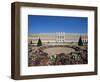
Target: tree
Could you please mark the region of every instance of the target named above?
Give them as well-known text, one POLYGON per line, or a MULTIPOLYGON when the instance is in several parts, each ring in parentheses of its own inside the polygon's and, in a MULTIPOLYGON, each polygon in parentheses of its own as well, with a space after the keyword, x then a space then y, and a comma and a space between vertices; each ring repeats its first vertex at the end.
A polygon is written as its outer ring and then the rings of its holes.
POLYGON ((37 46, 42 46, 42 42, 40 38, 38 40, 37 46))
POLYGON ((79 47, 80 46, 83 46, 83 41, 82 43, 81 35, 78 42, 79 47))
POLYGON ((32 42, 31 40, 30 44, 34 43, 32 42))

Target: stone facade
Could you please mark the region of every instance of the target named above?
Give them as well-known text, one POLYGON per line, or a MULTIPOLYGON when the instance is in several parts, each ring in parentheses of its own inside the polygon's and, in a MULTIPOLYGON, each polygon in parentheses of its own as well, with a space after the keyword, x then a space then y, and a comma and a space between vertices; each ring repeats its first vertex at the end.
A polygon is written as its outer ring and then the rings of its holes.
POLYGON ((34 45, 38 44, 37 43, 39 38, 40 38, 44 46, 45 45, 62 45, 75 44, 76 45, 77 44, 80 37, 81 35, 82 41, 83 43, 87 45, 88 41, 88 37, 86 33, 79 33, 81 34, 77 33, 68 33, 62 32, 58 32, 56 33, 45 33, 33 34, 29 34, 28 37, 28 42, 33 44, 34 45))

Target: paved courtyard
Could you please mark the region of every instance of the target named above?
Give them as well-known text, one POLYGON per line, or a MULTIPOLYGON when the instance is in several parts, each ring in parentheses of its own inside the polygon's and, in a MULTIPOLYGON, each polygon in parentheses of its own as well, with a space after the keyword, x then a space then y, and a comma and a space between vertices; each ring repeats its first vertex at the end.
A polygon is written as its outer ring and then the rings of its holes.
POLYGON ((52 55, 63 53, 68 54, 71 52, 76 51, 74 49, 67 47, 52 47, 54 48, 50 48, 44 49, 44 52, 48 53, 49 56, 52 55))

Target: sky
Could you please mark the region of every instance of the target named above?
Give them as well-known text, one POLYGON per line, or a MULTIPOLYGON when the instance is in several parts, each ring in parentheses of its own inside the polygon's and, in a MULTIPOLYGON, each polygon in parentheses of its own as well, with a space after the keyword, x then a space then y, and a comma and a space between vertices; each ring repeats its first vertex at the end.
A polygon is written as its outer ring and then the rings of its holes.
POLYGON ((88 26, 87 28, 88 24, 87 26, 88 22, 88 18, 86 17, 71 17, 67 16, 69 17, 63 16, 49 16, 35 15, 28 15, 28 33, 53 33, 58 32, 73 33, 87 33, 87 30, 88 26))

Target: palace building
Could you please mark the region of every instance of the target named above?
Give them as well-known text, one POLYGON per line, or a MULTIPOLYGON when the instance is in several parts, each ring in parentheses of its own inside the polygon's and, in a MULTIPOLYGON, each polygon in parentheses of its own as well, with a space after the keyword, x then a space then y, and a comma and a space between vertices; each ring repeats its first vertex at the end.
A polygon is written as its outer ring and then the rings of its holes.
POLYGON ((88 41, 88 37, 86 33, 69 33, 61 32, 57 32, 55 33, 45 33, 33 34, 31 32, 28 36, 28 43, 32 43, 33 45, 37 45, 38 39, 40 38, 42 42, 43 45, 71 45, 69 44, 77 45, 77 43, 78 43, 80 36, 84 45, 87 45, 88 41))

